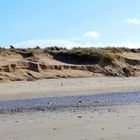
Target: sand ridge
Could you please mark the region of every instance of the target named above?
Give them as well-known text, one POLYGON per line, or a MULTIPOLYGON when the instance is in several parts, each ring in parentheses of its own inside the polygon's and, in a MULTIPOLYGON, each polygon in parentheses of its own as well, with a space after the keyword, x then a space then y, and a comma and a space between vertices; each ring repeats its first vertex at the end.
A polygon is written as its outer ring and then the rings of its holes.
POLYGON ((129 77, 136 77, 140 76, 140 69, 139 65, 140 63, 139 54, 139 50, 131 50, 122 48, 117 50, 116 48, 90 48, 86 49, 78 48, 68 50, 57 48, 53 48, 51 51, 49 48, 43 49, 38 48, 28 49, 17 49, 13 48, 9 49, 0 48, 0 82, 15 81, 32 81, 40 79, 61 78, 72 78, 87 77, 106 76, 129 77))

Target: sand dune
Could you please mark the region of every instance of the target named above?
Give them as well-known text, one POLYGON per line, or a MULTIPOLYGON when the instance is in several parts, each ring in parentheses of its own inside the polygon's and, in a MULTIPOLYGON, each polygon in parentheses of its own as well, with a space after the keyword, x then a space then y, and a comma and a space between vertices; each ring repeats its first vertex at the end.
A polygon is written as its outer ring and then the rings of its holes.
POLYGON ((71 50, 65 50, 58 48, 53 48, 52 50, 48 49, 16 49, 12 48, 10 49, 6 49, 0 48, 0 82, 15 81, 32 81, 40 79, 61 78, 72 78, 87 77, 106 76, 129 77, 135 77, 140 76, 140 66, 139 68, 140 63, 139 54, 140 54, 139 50, 132 50, 121 48, 118 49, 114 48, 97 48, 93 48, 85 49, 79 48, 71 50))

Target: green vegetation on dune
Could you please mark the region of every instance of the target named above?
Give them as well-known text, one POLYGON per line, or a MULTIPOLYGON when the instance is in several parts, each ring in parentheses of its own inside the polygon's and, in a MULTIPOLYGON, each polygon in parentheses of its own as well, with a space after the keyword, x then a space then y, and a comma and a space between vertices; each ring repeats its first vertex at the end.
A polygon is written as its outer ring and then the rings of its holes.
POLYGON ((139 49, 130 49, 122 47, 122 48, 109 47, 103 48, 97 48, 93 47, 87 48, 80 48, 80 47, 69 49, 58 48, 54 47, 56 48, 47 49, 50 54, 52 54, 56 59, 61 57, 61 59, 59 60, 63 61, 65 59, 70 60, 70 63, 72 59, 74 63, 81 64, 98 64, 102 66, 111 65, 113 65, 116 60, 120 58, 118 54, 120 54, 124 52, 131 52, 135 53, 139 52, 139 49))
MULTIPOLYGON (((139 59, 140 49, 115 48, 111 47, 101 48, 78 48, 80 47, 69 49, 57 47, 53 47, 45 48, 43 49, 38 46, 35 48, 26 48, 28 49, 22 48, 14 48, 13 46, 8 49, 4 48, 0 48, 0 53, 2 65, 1 68, 1 72, 2 76, 1 79, 3 79, 3 72, 7 72, 9 75, 9 72, 14 73, 19 72, 20 69, 25 70, 26 75, 24 75, 24 73, 21 74, 23 79, 28 79, 28 76, 33 75, 32 78, 38 79, 38 75, 40 74, 40 78, 44 77, 44 73, 48 74, 49 77, 49 75, 48 70, 57 70, 62 72, 62 76, 69 76, 69 73, 65 75, 63 75, 63 70, 78 70, 83 71, 90 72, 89 74, 93 73, 93 75, 97 74, 102 74, 108 76, 138 76, 140 75, 140 71, 139 67, 140 61, 139 59), (13 63, 14 64, 7 64, 3 66, 4 62, 3 60, 6 59, 6 61, 11 63, 12 58, 14 58, 13 63), (130 59, 134 56, 138 56, 138 60, 137 58, 133 59, 130 59), (34 75, 37 71, 37 75, 35 77, 34 75), (130 58, 128 57, 131 56, 130 58)), ((8 77, 9 76, 5 75, 12 80, 12 76, 8 77)), ((18 78, 15 74, 15 79, 17 80, 18 78)), ((56 75, 55 71, 54 72, 54 77, 56 77, 56 75)), ((60 76, 58 72, 58 77, 60 76)))
POLYGON ((118 56, 118 54, 125 52, 138 52, 139 50, 140 49, 136 49, 120 48, 111 47, 101 48, 93 48, 95 47, 87 48, 80 48, 80 47, 69 49, 58 47, 57 46, 45 48, 43 49, 38 46, 34 48, 30 48, 24 49, 20 48, 16 48, 12 46, 11 45, 9 49, 4 48, 0 48, 0 54, 1 56, 14 55, 21 55, 25 58, 29 57, 33 57, 37 55, 52 55, 57 59, 61 59, 62 61, 69 60, 74 62, 78 64, 94 64, 107 65, 111 65, 113 62, 118 56))
POLYGON ((95 64, 98 63, 106 65, 111 64, 112 64, 112 62, 116 56, 117 53, 121 53, 126 50, 123 48, 74 48, 69 50, 65 50, 53 51, 55 52, 52 52, 56 54, 64 57, 73 59, 80 63, 91 63, 95 64))

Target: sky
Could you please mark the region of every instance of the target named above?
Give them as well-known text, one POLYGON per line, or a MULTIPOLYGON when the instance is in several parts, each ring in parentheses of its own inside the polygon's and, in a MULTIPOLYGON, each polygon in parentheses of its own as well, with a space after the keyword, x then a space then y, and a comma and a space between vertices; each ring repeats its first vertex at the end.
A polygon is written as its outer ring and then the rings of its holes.
POLYGON ((140 0, 0 0, 0 47, 8 47, 9 45, 13 45, 16 47, 33 47, 38 46, 42 47, 57 46, 70 48, 73 47, 97 47, 112 46, 121 47, 140 48, 140 0))

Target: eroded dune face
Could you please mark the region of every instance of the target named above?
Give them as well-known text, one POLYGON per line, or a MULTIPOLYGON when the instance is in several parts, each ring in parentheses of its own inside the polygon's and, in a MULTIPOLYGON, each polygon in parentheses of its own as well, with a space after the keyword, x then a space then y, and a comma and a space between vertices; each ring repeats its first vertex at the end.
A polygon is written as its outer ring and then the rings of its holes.
MULTIPOLYGON (((47 51, 44 49, 1 49, 0 52, 0 81, 7 81, 28 80, 44 79, 49 78, 59 78, 78 77, 101 76, 127 76, 125 77, 134 76, 139 76, 140 74, 140 56, 139 58, 140 53, 138 52, 134 52, 128 51, 113 53, 108 57, 105 56, 100 53, 100 55, 93 56, 88 54, 80 55, 77 53, 73 54, 69 54, 65 49, 65 56, 63 53, 63 56, 61 50, 53 51, 47 51)), ((110 51, 109 49, 109 53, 110 55, 110 51)))

